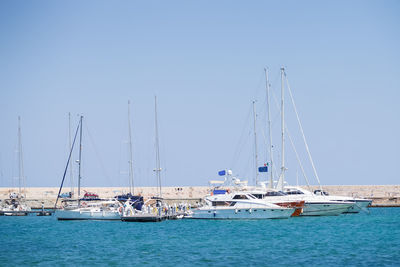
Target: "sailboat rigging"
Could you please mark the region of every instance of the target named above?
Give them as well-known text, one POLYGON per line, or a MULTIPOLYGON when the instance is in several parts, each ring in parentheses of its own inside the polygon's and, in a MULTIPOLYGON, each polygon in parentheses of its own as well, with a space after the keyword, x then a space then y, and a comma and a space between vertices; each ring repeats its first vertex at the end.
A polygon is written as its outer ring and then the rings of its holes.
POLYGON ((268 113, 268 122, 269 142, 269 146, 270 166, 270 175, 269 188, 273 188, 273 174, 274 170, 273 157, 272 133, 271 124, 271 120, 270 101, 270 89, 268 77, 268 70, 264 68, 266 80, 266 93, 268 113))
POLYGON ((18 156, 18 193, 12 192, 10 195, 10 200, 5 201, 6 206, 2 207, 0 211, 1 215, 12 216, 23 216, 27 215, 27 211, 30 211, 31 209, 26 203, 26 188, 24 170, 23 157, 22 142, 21 119, 18 115, 18 146, 17 150, 18 156), (22 191, 22 187, 24 188, 22 191))
POLYGON ((133 195, 134 193, 134 179, 133 167, 132 142, 131 126, 130 111, 130 101, 128 101, 128 122, 129 140, 129 157, 130 155, 129 164, 129 178, 130 194, 133 195))
POLYGON ((160 163, 160 159, 159 144, 158 125, 157 106, 157 98, 155 95, 155 140, 156 158, 156 167, 154 170, 156 174, 159 190, 159 197, 162 198, 161 181, 161 175, 160 173, 162 169, 161 170, 160 163))
POLYGON ((79 124, 76 130, 73 143, 71 148, 66 166, 61 184, 55 205, 55 209, 57 208, 57 204, 62 188, 73 150, 79 130, 79 148, 78 171, 78 194, 77 205, 67 205, 60 209, 56 210, 55 215, 58 220, 120 220, 121 217, 120 212, 122 210, 122 206, 120 202, 116 199, 106 200, 101 200, 97 198, 93 199, 86 199, 87 193, 85 194, 85 198, 81 200, 80 190, 82 175, 81 177, 82 155, 82 134, 83 116, 80 116, 79 124))
MULTIPOLYGON (((78 133, 78 131, 81 127, 82 120, 83 116, 81 116, 79 123, 76 129, 72 145, 70 146, 70 150, 66 166, 64 172, 62 180, 57 197, 54 208, 56 209, 57 205, 65 179, 66 174, 69 166, 70 166, 71 157, 78 133)), ((80 185, 79 183, 78 186, 80 185)), ((80 175, 79 176, 80 178, 80 175)), ((79 196, 78 197, 79 199, 79 196)))

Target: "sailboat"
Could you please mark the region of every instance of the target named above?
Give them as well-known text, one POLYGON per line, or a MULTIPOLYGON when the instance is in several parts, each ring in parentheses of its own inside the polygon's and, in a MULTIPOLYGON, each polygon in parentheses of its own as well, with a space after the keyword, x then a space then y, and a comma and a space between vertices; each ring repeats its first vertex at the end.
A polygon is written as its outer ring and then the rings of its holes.
MULTIPOLYGON (((285 174, 286 170, 285 163, 285 132, 286 128, 285 121, 285 111, 284 100, 285 84, 284 79, 286 76, 285 70, 282 66, 281 71, 281 143, 282 154, 281 159, 282 160, 281 167, 281 173, 276 188, 277 190, 282 191, 287 194, 289 199, 303 200, 305 203, 301 216, 316 216, 339 215, 347 211, 353 207, 356 203, 344 200, 337 201, 327 198, 323 195, 318 196, 304 189, 290 187, 285 185, 285 174)), ((306 147, 314 172, 322 190, 319 178, 317 174, 308 148, 307 142, 305 142, 305 138, 295 106, 296 116, 297 117, 306 147)), ((293 98, 292 99, 293 106, 294 105, 293 98)))
POLYGON ((135 189, 133 176, 134 176, 133 168, 132 137, 131 127, 130 110, 130 101, 128 101, 128 122, 129 144, 129 157, 130 157, 128 162, 129 164, 129 192, 126 194, 119 195, 115 196, 116 199, 121 202, 129 203, 129 205, 133 206, 132 208, 137 210, 141 210, 144 203, 143 201, 143 197, 139 195, 135 195, 134 192, 135 189), (125 202, 128 201, 129 199, 129 202, 125 202))
POLYGON ((26 216, 31 209, 26 203, 26 196, 25 181, 23 163, 22 143, 21 124, 21 120, 18 116, 18 147, 17 151, 18 155, 18 173, 19 171, 18 180, 18 193, 13 192, 9 194, 10 199, 5 201, 6 205, 1 208, 0 213, 1 215, 10 216, 26 216), (22 186, 24 186, 24 191, 22 191, 22 186))
POLYGON ((82 134, 83 116, 80 116, 79 124, 76 130, 74 139, 69 155, 61 184, 58 195, 55 205, 55 215, 58 220, 120 220, 121 217, 120 214, 122 210, 122 206, 120 202, 115 199, 108 200, 92 201, 82 201, 80 191, 81 173, 82 151, 82 134), (66 174, 71 158, 71 157, 78 133, 79 130, 79 136, 80 134, 79 147, 78 174, 78 196, 77 203, 66 205, 61 209, 56 209, 58 200, 62 189, 66 174))
MULTIPOLYGON (((289 208, 293 208, 294 210, 291 216, 299 216, 301 213, 304 206, 305 201, 301 200, 294 200, 286 198, 284 193, 272 188, 266 187, 267 181, 261 182, 260 183, 258 177, 260 173, 264 173, 268 172, 268 164, 263 164, 265 165, 259 168, 258 161, 257 142, 256 119, 257 117, 255 105, 255 101, 253 101, 254 130, 254 136, 255 158, 255 187, 249 187, 247 186, 236 189, 241 191, 245 191, 258 199, 264 200, 267 203, 271 203, 277 205, 281 207, 289 208)), ((268 76, 266 71, 267 91, 267 101, 269 101, 269 93, 268 76)), ((272 185, 273 176, 272 175, 273 172, 270 170, 271 175, 270 178, 270 185, 272 185)), ((270 127, 270 113, 268 109, 268 124, 270 127)), ((270 158, 272 159, 272 145, 269 150, 270 154, 270 158)), ((270 143, 272 143, 272 138, 270 132, 270 143)), ((271 159, 270 163, 271 167, 273 162, 271 159)))
POLYGON ((161 177, 161 173, 162 169, 160 163, 159 141, 158 130, 157 102, 157 97, 155 95, 155 139, 156 161, 156 168, 153 170, 156 174, 159 192, 158 190, 158 196, 154 196, 145 202, 140 211, 132 207, 129 203, 130 200, 127 200, 123 207, 123 213, 121 217, 121 221, 134 222, 157 222, 162 221, 174 216, 171 212, 172 211, 164 201, 162 197, 161 177))

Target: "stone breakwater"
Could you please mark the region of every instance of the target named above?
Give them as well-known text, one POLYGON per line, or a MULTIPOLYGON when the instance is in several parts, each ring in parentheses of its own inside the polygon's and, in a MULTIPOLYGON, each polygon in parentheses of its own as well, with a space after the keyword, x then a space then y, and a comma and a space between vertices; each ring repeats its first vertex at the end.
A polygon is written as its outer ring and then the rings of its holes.
MULTIPOLYGON (((359 197, 369 198, 373 200, 372 206, 400 206, 400 185, 332 185, 328 186, 323 186, 323 190, 328 192, 331 195, 335 195, 359 197)), ((211 188, 207 186, 189 186, 185 187, 162 187, 162 195, 168 202, 172 203, 187 202, 194 206, 201 201, 204 196, 210 193, 211 188)), ((31 187, 26 189, 26 199, 29 205, 34 208, 41 208, 42 204, 47 208, 53 207, 58 194, 58 188, 54 187, 31 187)), ((81 196, 86 191, 98 194, 100 198, 110 198, 129 191, 128 187, 85 187, 81 189, 81 196)), ((137 187, 134 193, 137 195, 141 195, 146 199, 158 194, 158 187, 137 187)), ((18 192, 18 188, 0 188, 0 200, 3 201, 9 198, 10 193, 14 192, 18 192)), ((309 189, 306 185, 301 187, 311 190, 319 189, 319 186, 311 186, 309 189)), ((61 192, 69 192, 66 188, 61 192)), ((74 193, 77 194, 77 189, 74 193)))

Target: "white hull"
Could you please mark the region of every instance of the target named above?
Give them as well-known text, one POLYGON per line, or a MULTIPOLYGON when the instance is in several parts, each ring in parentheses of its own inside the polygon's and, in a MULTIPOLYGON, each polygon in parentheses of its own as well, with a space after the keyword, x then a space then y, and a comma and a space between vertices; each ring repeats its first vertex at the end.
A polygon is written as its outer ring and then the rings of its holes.
POLYGON ((367 210, 368 206, 372 203, 372 200, 361 200, 357 199, 353 202, 355 202, 355 205, 354 205, 345 212, 348 213, 359 213, 360 211, 367 210))
POLYGON ((243 209, 245 208, 240 209, 224 208, 216 209, 210 208, 212 209, 202 209, 201 208, 193 210, 193 215, 186 218, 199 219, 285 219, 290 217, 294 210, 295 209, 264 209, 260 208, 252 209, 243 209))
POLYGON ((337 202, 350 202, 355 204, 347 210, 346 213, 358 213, 361 211, 365 211, 372 202, 372 200, 371 199, 357 198, 342 196, 324 196, 328 199, 337 202))
POLYGON ((304 206, 302 214, 299 216, 337 216, 343 213, 348 211, 350 208, 354 206, 354 204, 352 203, 327 203, 329 202, 324 203, 320 203, 306 202, 304 206))
POLYGON ((4 212, 3 215, 6 216, 27 216, 28 214, 27 212, 19 211, 17 213, 13 212, 14 213, 10 213, 4 212))
POLYGON ((81 210, 77 209, 75 210, 57 210, 55 213, 56 218, 59 220, 120 220, 121 218, 120 214, 116 211, 99 210, 95 211, 91 210, 81 210))

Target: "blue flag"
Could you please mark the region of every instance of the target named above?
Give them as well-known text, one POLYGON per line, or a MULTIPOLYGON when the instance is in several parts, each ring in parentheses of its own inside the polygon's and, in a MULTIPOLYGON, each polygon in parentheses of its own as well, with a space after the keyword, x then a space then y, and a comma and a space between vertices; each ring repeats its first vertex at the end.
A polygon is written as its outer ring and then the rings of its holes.
POLYGON ((224 170, 221 171, 220 172, 219 170, 218 175, 222 176, 226 175, 226 171, 224 170))
POLYGON ((264 167, 259 167, 258 170, 260 172, 268 172, 268 166, 262 166, 264 167))

